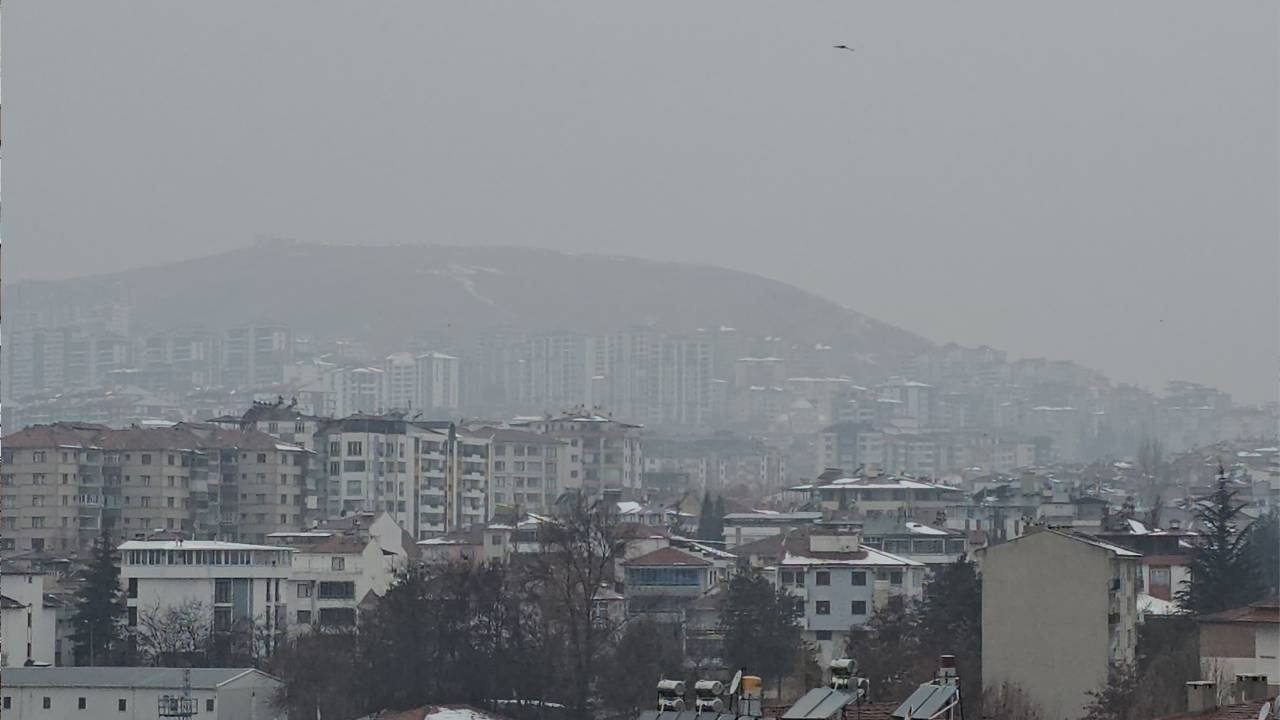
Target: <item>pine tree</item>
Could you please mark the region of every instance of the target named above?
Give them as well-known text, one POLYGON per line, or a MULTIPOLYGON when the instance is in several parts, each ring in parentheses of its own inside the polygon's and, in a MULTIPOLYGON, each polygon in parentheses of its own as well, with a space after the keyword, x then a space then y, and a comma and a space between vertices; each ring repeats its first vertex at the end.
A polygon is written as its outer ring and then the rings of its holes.
POLYGON ((714 505, 711 497, 709 491, 706 491, 701 506, 697 534, 698 539, 703 540, 717 539, 711 534, 715 532, 714 521, 714 505))
POLYGON ((803 612, 800 600, 784 589, 775 589, 774 584, 755 570, 738 573, 730 582, 721 621, 724 637, 724 656, 730 668, 745 668, 753 674, 780 680, 797 669, 798 654, 802 647, 800 622, 803 612))
POLYGON ((1215 492, 1207 498, 1208 504, 1197 510, 1196 516, 1201 526, 1201 544, 1194 549, 1190 579, 1177 594, 1177 600, 1184 609, 1197 614, 1206 614, 1243 606, 1261 597, 1264 591, 1260 573, 1249 547, 1250 526, 1238 527, 1237 521, 1245 504, 1236 502, 1236 491, 1229 489, 1225 478, 1220 478, 1215 492))
POLYGON ((715 536, 707 539, 711 540, 722 541, 724 536, 724 518, 725 514, 724 507, 723 496, 717 496, 713 508, 713 526, 715 529, 715 536))
POLYGON ((77 665, 113 665, 125 662, 128 654, 124 623, 127 615, 127 607, 125 595, 120 586, 120 569, 118 551, 105 528, 95 543, 84 583, 77 593, 72 637, 77 665))
POLYGON ((1250 528, 1248 535, 1248 547, 1256 565, 1261 570, 1263 585, 1273 592, 1280 590, 1280 510, 1274 509, 1255 521, 1250 528))

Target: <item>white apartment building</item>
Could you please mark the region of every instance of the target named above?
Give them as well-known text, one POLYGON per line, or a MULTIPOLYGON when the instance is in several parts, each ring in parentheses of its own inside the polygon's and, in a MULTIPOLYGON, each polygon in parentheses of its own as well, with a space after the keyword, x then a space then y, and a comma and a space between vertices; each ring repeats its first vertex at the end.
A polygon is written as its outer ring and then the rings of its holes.
POLYGON ((803 637, 818 648, 822 666, 843 654, 850 629, 865 625, 878 609, 895 596, 908 603, 922 596, 927 567, 920 562, 874 549, 861 543, 861 533, 855 529, 810 528, 778 537, 780 550, 774 570, 775 583, 803 600, 804 606, 803 637))
POLYGON ((1136 652, 1137 586, 1140 553, 1084 536, 1040 528, 1032 528, 1024 535, 978 551, 983 581, 982 624, 983 682, 996 687, 1003 683, 1018 685, 1049 719, 1081 717, 1092 693, 1105 685, 1112 664, 1134 662, 1136 652))
POLYGON ((87 718, 111 718, 121 720, 150 720, 156 717, 162 698, 181 697, 188 682, 194 715, 204 720, 279 720, 284 716, 274 705, 275 697, 282 685, 281 681, 257 669, 195 668, 191 669, 138 667, 31 667, 5 669, 3 689, 0 693, 0 716, 17 720, 83 720, 87 718))
POLYGON ((395 352, 384 358, 382 366, 382 380, 380 408, 406 411, 422 409, 417 402, 418 387, 417 382, 417 369, 414 356, 407 352, 395 352))
POLYGON ((308 626, 331 627, 354 627, 359 605, 371 596, 381 596, 389 587, 399 563, 397 556, 385 554, 378 542, 371 537, 358 538, 321 533, 306 533, 292 537, 293 560, 288 589, 290 630, 300 630, 308 626))
POLYGON ((436 352, 419 354, 414 360, 416 391, 414 408, 419 410, 456 411, 460 406, 460 365, 458 357, 436 352))
POLYGON ((208 610, 215 630, 228 630, 243 622, 252 623, 270 631, 287 627, 288 585, 291 575, 293 550, 281 547, 212 541, 136 540, 120 544, 121 580, 127 592, 128 626, 135 627, 143 614, 196 602, 208 610))
POLYGON ((20 667, 29 662, 54 664, 57 656, 57 609, 46 603, 44 577, 41 573, 7 571, 0 575, 0 649, 0 668, 20 667))

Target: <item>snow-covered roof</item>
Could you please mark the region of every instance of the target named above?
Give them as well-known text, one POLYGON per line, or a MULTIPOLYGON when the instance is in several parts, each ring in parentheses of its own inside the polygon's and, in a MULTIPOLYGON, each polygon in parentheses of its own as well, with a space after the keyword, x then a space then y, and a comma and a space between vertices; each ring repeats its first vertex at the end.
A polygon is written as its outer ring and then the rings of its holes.
POLYGON ((786 551, 779 565, 846 566, 901 566, 924 567, 923 563, 907 558, 878 550, 864 545, 860 549, 860 553, 865 553, 864 557, 852 558, 813 557, 806 555, 796 555, 786 551))
POLYGON ((122 551, 139 550, 221 550, 241 551, 254 550, 279 551, 293 551, 286 547, 203 540, 131 540, 125 542, 117 548, 122 551))
POLYGON ((911 521, 906 521, 905 525, 913 534, 928 535, 939 535, 944 536, 949 534, 946 530, 934 527, 917 522, 911 521))

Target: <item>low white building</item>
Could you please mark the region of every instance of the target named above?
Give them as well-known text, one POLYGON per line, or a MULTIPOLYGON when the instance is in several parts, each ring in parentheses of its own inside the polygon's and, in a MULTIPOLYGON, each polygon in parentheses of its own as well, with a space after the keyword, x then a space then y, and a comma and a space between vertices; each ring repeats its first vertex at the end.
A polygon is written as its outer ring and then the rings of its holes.
MULTIPOLYGON (((110 718, 122 720, 150 720, 157 717, 163 699, 182 697, 186 670, 173 668, 129 667, 6 668, 0 693, 0 717, 16 720, 83 720, 87 718, 110 718)), ((274 700, 283 683, 271 675, 255 669, 196 668, 189 671, 190 700, 196 716, 204 720, 272 720, 286 716, 274 707, 274 700)))
POLYGON ((819 649, 819 662, 824 665, 842 654, 851 628, 865 625, 878 609, 886 605, 892 597, 900 597, 907 603, 922 596, 927 569, 924 563, 878 550, 862 544, 860 531, 854 529, 818 527, 790 533, 779 539, 777 560, 773 567, 776 584, 800 598, 804 602, 803 638, 819 649))
POLYGON ((46 602, 47 598, 44 587, 44 575, 32 572, 4 572, 0 577, 0 635, 3 651, 0 655, 0 667, 20 667, 29 662, 55 664, 57 653, 56 641, 57 627, 57 609, 46 602))
POLYGON ((293 549, 282 547, 210 541, 155 540, 151 541, 128 541, 119 546, 121 561, 121 580, 127 592, 128 625, 135 628, 140 614, 196 602, 209 611, 215 629, 226 630, 243 621, 259 625, 270 631, 287 625, 288 586, 291 575, 293 549))
POLYGON ((371 596, 382 596, 390 585, 398 564, 395 555, 382 549, 372 537, 324 536, 305 542, 295 542, 287 599, 291 626, 299 630, 310 625, 329 627, 349 627, 355 625, 358 606, 371 596))

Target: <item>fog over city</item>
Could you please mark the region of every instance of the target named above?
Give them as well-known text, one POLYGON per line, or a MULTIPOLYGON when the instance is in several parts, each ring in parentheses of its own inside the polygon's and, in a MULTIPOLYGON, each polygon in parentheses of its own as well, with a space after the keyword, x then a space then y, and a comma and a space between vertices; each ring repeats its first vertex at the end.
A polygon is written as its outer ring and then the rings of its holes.
POLYGON ((10 0, 4 3, 3 334, 0 350, 0 713, 3 717, 315 720, 1273 720, 1280 704, 1280 3, 1171 0, 965 0, 961 2, 512 0, 10 0))
POLYGON ((983 2, 920 8, 894 3, 700 3, 681 7, 584 3, 154 3, 12 4, 4 60, 41 71, 9 73, 7 280, 60 278, 123 269, 244 247, 263 235, 320 243, 514 245, 719 265, 782 280, 936 341, 999 347, 1014 357, 1064 358, 1158 391, 1171 378, 1212 384, 1249 403, 1275 399, 1277 371, 1277 120, 1276 5, 1262 0, 1228 6, 1163 1, 1110 3, 983 2))

